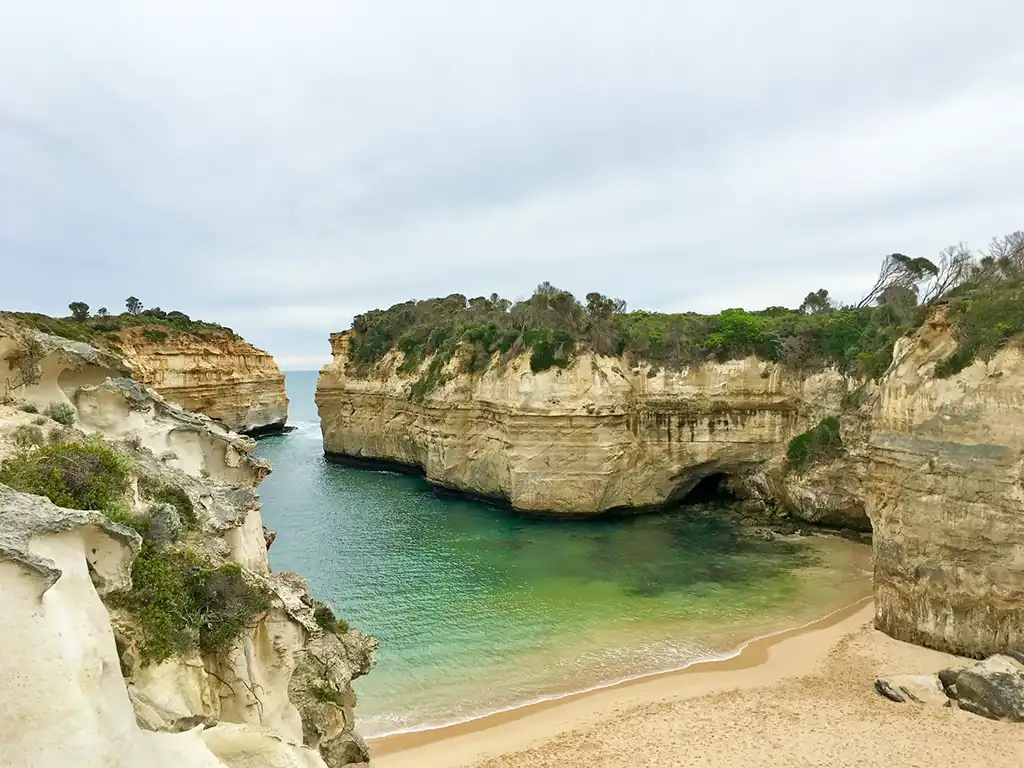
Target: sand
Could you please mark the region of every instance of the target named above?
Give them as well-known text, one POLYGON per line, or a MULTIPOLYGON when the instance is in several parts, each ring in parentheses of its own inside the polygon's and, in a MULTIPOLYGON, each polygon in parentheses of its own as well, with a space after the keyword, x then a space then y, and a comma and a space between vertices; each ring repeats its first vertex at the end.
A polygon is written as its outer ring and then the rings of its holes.
POLYGON ((460 765, 481 768, 631 768, 673 766, 888 766, 954 766, 1024 768, 1024 725, 995 722, 955 709, 891 703, 874 692, 873 679, 885 674, 934 672, 957 661, 955 657, 896 641, 871 628, 873 607, 867 599, 815 623, 751 643, 739 656, 484 718, 456 726, 372 741, 375 768, 453 768, 460 765))

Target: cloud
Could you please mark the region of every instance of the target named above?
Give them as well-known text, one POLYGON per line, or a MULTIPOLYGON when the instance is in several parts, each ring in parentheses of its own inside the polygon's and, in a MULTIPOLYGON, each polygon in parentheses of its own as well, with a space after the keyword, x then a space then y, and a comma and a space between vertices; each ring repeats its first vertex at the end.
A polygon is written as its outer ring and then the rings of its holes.
POLYGON ((455 292, 525 296, 543 279, 580 294, 597 289, 648 309, 712 311, 730 306, 796 305, 809 290, 824 286, 845 299, 857 298, 888 251, 930 256, 960 239, 976 245, 1023 225, 1024 44, 1007 32, 1024 22, 1024 8, 1011 0, 866 2, 843 8, 794 0, 765 4, 747 0, 698 5, 649 0, 594 3, 580 0, 510 3, 404 1, 192 4, 111 2, 96 6, 8 3, 0 33, 4 77, 0 77, 0 306, 60 313, 71 299, 118 308, 126 295, 226 324, 285 361, 321 361, 328 352, 327 335, 367 308, 455 292))

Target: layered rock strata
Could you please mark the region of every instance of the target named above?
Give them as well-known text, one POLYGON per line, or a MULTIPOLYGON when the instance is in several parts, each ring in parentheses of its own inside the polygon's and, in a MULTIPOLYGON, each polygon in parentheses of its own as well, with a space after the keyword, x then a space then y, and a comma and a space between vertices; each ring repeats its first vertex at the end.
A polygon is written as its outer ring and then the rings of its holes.
POLYGON ((868 469, 863 494, 874 529, 876 625, 899 639, 971 657, 1024 649, 1024 354, 1019 346, 1007 346, 987 361, 978 360, 952 378, 935 377, 935 364, 956 350, 956 341, 943 312, 936 313, 915 336, 898 341, 892 366, 879 385, 867 448, 868 469))
POLYGON ((131 588, 131 567, 140 550, 139 534, 112 522, 102 513, 60 509, 45 499, 0 486, 0 578, 5 596, 0 609, 7 632, 0 679, 9 694, 0 707, 6 726, 0 727, 0 754, 20 765, 74 766, 297 767, 367 765, 368 749, 355 731, 352 680, 372 668, 377 641, 354 630, 326 632, 316 620, 304 579, 292 573, 271 573, 256 487, 271 467, 250 454, 255 443, 207 417, 185 411, 148 388, 120 375, 128 369, 122 362, 88 347, 2 323, 0 334, 0 459, 27 448, 13 445, 28 429, 63 443, 97 439, 120 450, 132 467, 130 506, 138 513, 165 513, 144 500, 143 481, 171 486, 184 496, 195 519, 179 544, 205 563, 238 566, 245 582, 266 596, 266 605, 227 647, 213 653, 196 648, 158 663, 147 663, 137 643, 140 633, 133 616, 115 597, 131 588), (74 426, 64 426, 33 412, 58 404, 73 413, 74 426))
POLYGON ((132 368, 132 377, 188 410, 204 414, 239 433, 255 436, 279 432, 285 427, 288 411, 288 399, 285 393, 284 376, 272 357, 239 337, 224 333, 208 332, 208 339, 183 333, 134 328, 120 331, 115 342, 132 368))
POLYGON ((522 511, 582 515, 662 506, 684 497, 707 475, 744 473, 785 452, 786 442, 837 409, 849 384, 833 370, 806 376, 754 357, 723 363, 707 363, 678 372, 652 369, 648 364, 630 368, 624 360, 584 353, 568 368, 532 373, 525 355, 476 375, 458 374, 458 360, 450 362, 445 381, 421 402, 413 402, 407 393, 419 374, 399 374, 400 354, 393 353, 367 375, 357 375, 347 356, 347 333, 331 335, 333 362, 322 370, 316 395, 322 424, 325 453, 330 457, 391 462, 420 470, 436 486, 498 500, 522 511))

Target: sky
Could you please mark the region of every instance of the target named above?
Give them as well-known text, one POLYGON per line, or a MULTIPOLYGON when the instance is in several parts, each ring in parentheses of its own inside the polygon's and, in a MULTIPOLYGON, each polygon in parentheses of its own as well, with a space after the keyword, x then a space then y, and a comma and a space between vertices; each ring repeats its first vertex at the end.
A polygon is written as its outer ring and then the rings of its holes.
POLYGON ((0 308, 64 315, 71 300, 120 311, 126 297, 230 326, 290 369, 314 369, 329 359, 328 333, 349 327, 353 314, 407 300, 457 293, 525 298, 545 279, 580 296, 594 290, 625 299, 631 308, 670 311, 797 305, 808 292, 824 286, 841 299, 854 301, 867 289, 884 254, 935 257, 943 247, 963 241, 980 250, 994 236, 1024 228, 1024 5, 1017 0, 861 0, 856 3, 744 0, 686 3, 675 0, 332 0, 280 2, 106 0, 102 3, 0 1, 0 308))

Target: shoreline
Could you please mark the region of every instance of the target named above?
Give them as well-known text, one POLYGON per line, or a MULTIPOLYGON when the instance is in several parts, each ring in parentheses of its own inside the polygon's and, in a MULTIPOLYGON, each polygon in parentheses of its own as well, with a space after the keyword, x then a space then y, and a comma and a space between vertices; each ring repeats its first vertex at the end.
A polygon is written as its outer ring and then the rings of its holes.
POLYGON ((770 684, 786 678, 811 673, 837 641, 867 624, 873 617, 873 601, 869 595, 805 624, 752 638, 721 658, 700 659, 678 669, 640 675, 582 691, 562 694, 448 725, 421 728, 367 739, 377 768, 404 768, 427 764, 437 768, 465 766, 482 759, 529 747, 568 731, 592 725, 624 708, 648 703, 700 696, 731 688, 744 688, 770 684), (764 674, 752 675, 751 670, 761 670, 764 674))

